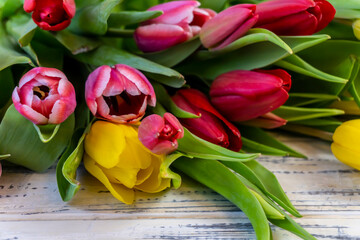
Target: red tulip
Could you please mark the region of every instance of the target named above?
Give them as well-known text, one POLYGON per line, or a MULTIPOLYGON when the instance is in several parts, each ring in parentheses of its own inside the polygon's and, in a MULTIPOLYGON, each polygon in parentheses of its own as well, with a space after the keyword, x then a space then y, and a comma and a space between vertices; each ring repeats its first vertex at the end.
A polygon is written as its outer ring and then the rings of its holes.
POLYGON ((229 149, 235 151, 239 151, 241 148, 241 138, 239 130, 214 109, 205 95, 200 91, 193 89, 183 89, 178 91, 172 98, 176 105, 182 109, 189 112, 200 116, 200 118, 179 119, 182 124, 191 132, 197 136, 205 140, 229 149))
POLYGON ((129 66, 121 64, 117 64, 113 68, 109 66, 102 66, 98 68, 90 74, 86 82, 85 91, 85 96, 87 104, 91 112, 97 117, 120 123, 133 123, 139 121, 144 116, 147 105, 155 106, 156 102, 155 92, 152 86, 145 76, 139 71, 129 66))
POLYGON ((273 1, 268 1, 258 4, 256 13, 259 15, 259 19, 255 27, 267 29, 279 35, 311 35, 323 29, 333 20, 336 11, 332 5, 326 0, 271 0, 273 1))
POLYGON ((34 123, 39 125, 50 124, 59 124, 64 121, 74 112, 76 105, 76 100, 75 91, 73 86, 62 72, 56 69, 52 68, 37 67, 29 71, 20 79, 19 86, 15 88, 12 95, 12 99, 15 107, 22 115, 34 123))
POLYGON ((268 129, 272 129, 280 127, 286 125, 287 121, 287 120, 280 117, 270 112, 268 113, 267 113, 258 117, 247 121, 241 122, 242 125, 245 125, 257 127, 268 129))
POLYGON ((255 13, 256 5, 252 4, 239 4, 228 8, 217 15, 205 23, 201 30, 200 34, 200 38, 203 45, 207 48, 214 48, 219 49, 224 47, 246 34, 247 31, 254 26, 257 21, 258 17, 255 13))
POLYGON ((146 147, 152 152, 156 154, 168 154, 176 150, 178 146, 177 138, 178 140, 184 136, 184 131, 182 126, 176 117, 169 113, 165 113, 163 119, 161 116, 154 114, 147 117, 142 120, 138 130, 138 135, 139 139, 143 144, 146 147))
POLYGON ((263 70, 251 71, 239 70, 228 72, 217 77, 212 84, 210 91, 211 100, 215 107, 226 117, 231 121, 245 121, 259 117, 276 109, 285 103, 289 96, 288 94, 291 84, 291 76, 286 71, 279 69, 275 70, 263 70))
POLYGON ((59 31, 64 29, 71 24, 71 19, 75 16, 76 8, 74 0, 24 0, 24 10, 29 13, 33 12, 32 16, 33 20, 41 29, 49 31, 59 31))
POLYGON ((171 2, 160 4, 150 8, 148 11, 162 11, 163 14, 157 18, 146 21, 141 26, 136 29, 134 37, 139 49, 145 52, 151 52, 160 51, 184 42, 197 35, 198 35, 204 23, 214 16, 216 13, 209 9, 199 9, 200 3, 196 1, 171 1, 171 2))

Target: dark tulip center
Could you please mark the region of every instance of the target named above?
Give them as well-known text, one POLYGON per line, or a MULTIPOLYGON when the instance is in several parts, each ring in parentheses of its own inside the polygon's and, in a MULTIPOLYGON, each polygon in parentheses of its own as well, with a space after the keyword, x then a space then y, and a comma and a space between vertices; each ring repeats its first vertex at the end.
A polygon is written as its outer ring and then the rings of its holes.
POLYGON ((37 86, 33 88, 33 94, 39 97, 39 99, 44 100, 49 95, 50 89, 48 86, 42 85, 41 86, 37 86))
POLYGON ((44 8, 39 11, 39 17, 41 22, 45 22, 53 26, 58 24, 62 22, 67 19, 67 15, 65 11, 62 6, 55 5, 51 5, 44 8))
POLYGON ((167 125, 166 123, 164 127, 160 133, 160 134, 159 138, 165 140, 169 140, 171 141, 176 139, 176 133, 174 128, 168 124, 167 125))
POLYGON ((138 115, 141 108, 143 104, 146 99, 146 95, 142 94, 137 96, 132 96, 125 91, 121 93, 121 94, 113 96, 103 96, 104 99, 108 106, 110 110, 109 114, 112 115, 116 115, 118 116, 132 114, 138 115))

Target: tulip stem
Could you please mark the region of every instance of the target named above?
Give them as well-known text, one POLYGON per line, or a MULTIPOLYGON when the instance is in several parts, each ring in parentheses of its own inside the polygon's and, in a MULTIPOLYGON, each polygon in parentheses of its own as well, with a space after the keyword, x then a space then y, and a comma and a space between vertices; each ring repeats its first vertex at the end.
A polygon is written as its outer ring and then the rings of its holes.
POLYGON ((309 136, 315 137, 323 140, 331 142, 333 141, 332 139, 333 133, 324 131, 317 129, 300 125, 294 124, 288 124, 282 127, 281 128, 281 129, 292 132, 302 134, 309 136))
POLYGON ((134 31, 135 30, 127 29, 111 28, 109 28, 106 34, 106 36, 111 37, 133 37, 134 31))

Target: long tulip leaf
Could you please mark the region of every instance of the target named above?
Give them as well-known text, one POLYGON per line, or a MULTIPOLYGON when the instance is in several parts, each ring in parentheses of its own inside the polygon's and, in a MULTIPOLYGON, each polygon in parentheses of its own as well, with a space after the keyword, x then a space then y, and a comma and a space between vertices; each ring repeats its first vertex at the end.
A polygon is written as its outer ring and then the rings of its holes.
MULTIPOLYGON (((266 150, 264 153, 260 148, 265 146, 274 154, 268 154, 271 155, 276 155, 275 153, 277 152, 282 155, 279 156, 289 156, 303 158, 307 158, 304 155, 296 151, 275 138, 263 130, 259 128, 247 126, 238 126, 239 129, 242 135, 251 140, 255 143, 261 144, 258 146, 253 146, 253 151, 263 153, 261 154, 266 154, 266 150), (284 155, 281 154, 286 154, 284 155)), ((248 147, 246 142, 244 142, 245 151, 247 147, 248 147)))
POLYGON ((55 34, 55 38, 66 48, 74 55, 86 52, 88 52, 100 46, 101 42, 98 40, 91 38, 89 38, 74 34, 67 30, 63 30, 63 31, 58 32, 55 34))
POLYGON ((76 180, 76 171, 78 167, 81 162, 84 151, 83 143, 85 136, 84 129, 80 129, 75 132, 66 150, 61 157, 57 165, 56 172, 57 183, 60 195, 63 201, 70 201, 79 189, 81 184, 76 180))
POLYGON ((161 15, 162 15, 162 11, 120 11, 122 12, 111 13, 108 20, 108 27, 111 28, 121 28, 121 27, 126 25, 130 25, 143 22, 147 20, 155 18, 161 15))
POLYGON ((166 67, 143 58, 137 56, 123 50, 122 50, 107 46, 101 46, 93 51, 86 53, 80 54, 75 56, 78 60, 92 65, 99 66, 106 64, 111 66, 119 63, 126 64, 132 67, 136 68, 149 74, 155 80, 161 82, 170 86, 179 87, 185 83, 184 78, 181 74, 176 71, 166 67))
POLYGON ((212 9, 217 12, 219 12, 224 9, 225 5, 227 4, 228 0, 199 0, 200 3, 202 8, 208 8, 212 9))
POLYGON ((319 118, 322 117, 328 117, 332 116, 343 115, 344 111, 336 109, 314 108, 305 108, 286 106, 281 106, 281 107, 273 111, 273 113, 285 119, 289 122, 302 120, 319 118))
POLYGON ((260 155, 258 154, 247 154, 235 152, 204 140, 194 135, 184 127, 184 136, 182 139, 178 139, 178 145, 179 143, 178 151, 190 156, 198 158, 214 160, 233 161, 249 161, 254 159, 260 155))
POLYGON ((143 57, 159 64, 164 65, 162 66, 172 67, 178 64, 195 52, 201 45, 201 43, 198 37, 196 37, 192 39, 183 43, 159 52, 143 54, 142 57, 143 57))
POLYGON ((196 159, 180 158, 173 163, 172 165, 176 168, 192 178, 212 189, 220 194, 236 205, 238 207, 246 214, 253 226, 257 237, 257 239, 266 240, 270 239, 270 230, 265 213, 261 205, 257 199, 241 181, 235 173, 219 162, 215 161, 200 159, 196 159))
POLYGON ((38 125, 40 126, 33 124, 35 125, 33 125, 38 134, 40 139, 43 143, 47 143, 51 141, 56 135, 57 134, 61 124, 53 125, 54 124, 42 125, 38 125))
POLYGON ((321 118, 317 119, 314 119, 298 121, 292 122, 295 124, 299 124, 301 125, 313 127, 320 130, 330 132, 334 132, 336 128, 340 126, 342 123, 342 122, 332 118, 321 118))
POLYGON ((317 93, 291 93, 289 94, 289 98, 286 103, 286 104, 290 106, 299 107, 321 103, 326 103, 334 101, 340 100, 338 96, 334 95, 325 94, 317 93))
POLYGON ((23 6, 23 1, 21 0, 2 0, 0 3, 0 21, 2 17, 3 18, 7 18, 13 16, 17 10, 23 6))
POLYGON ((315 240, 317 239, 305 230, 290 217, 285 214, 284 214, 286 219, 282 220, 273 219, 269 219, 270 222, 275 225, 290 232, 291 232, 305 240, 315 240))
POLYGON ((29 16, 25 15, 19 15, 17 14, 12 17, 8 22, 7 20, 6 26, 7 30, 18 40, 19 44, 23 47, 28 45, 31 41, 34 35, 37 28, 37 26, 34 22, 29 16))
POLYGON ((281 156, 289 156, 289 153, 285 151, 268 146, 265 145, 249 139, 242 136, 241 141, 242 139, 243 147, 242 145, 242 150, 248 153, 260 153, 264 155, 281 156))
POLYGON ((323 34, 321 35, 301 36, 284 36, 280 38, 286 43, 286 44, 290 46, 294 53, 299 52, 303 50, 319 44, 324 42, 330 39, 330 36, 328 35, 323 34))
POLYGON ((51 166, 59 157, 66 147, 73 133, 75 120, 72 114, 66 121, 62 123, 55 137, 49 143, 44 143, 40 140, 38 135, 31 122, 22 116, 12 105, 7 111, 0 126, 0 139, 2 139, 0 143, 0 154, 11 154, 11 157, 7 160, 12 163, 23 166, 32 170, 40 172, 45 170, 51 166))
POLYGON ((172 182, 173 187, 176 189, 178 189, 181 185, 182 180, 180 175, 174 172, 170 169, 170 165, 179 158, 185 156, 184 154, 177 152, 174 153, 166 156, 165 160, 163 161, 160 167, 160 173, 162 178, 170 178, 172 182))
POLYGON ((156 83, 154 83, 152 84, 156 94, 157 100, 159 102, 170 112, 173 113, 176 117, 181 118, 199 118, 199 116, 183 110, 176 105, 171 98, 164 87, 160 84, 156 83))

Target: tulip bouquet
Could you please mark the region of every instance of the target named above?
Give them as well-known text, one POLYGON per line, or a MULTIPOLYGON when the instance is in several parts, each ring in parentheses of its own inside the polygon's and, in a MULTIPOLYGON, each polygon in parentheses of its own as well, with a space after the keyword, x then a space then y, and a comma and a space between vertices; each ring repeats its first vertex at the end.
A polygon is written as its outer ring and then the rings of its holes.
MULTIPOLYGON (((272 172, 255 160, 260 154, 282 156, 306 157, 275 139, 265 129, 277 128, 330 140, 334 131, 345 120, 357 118, 360 104, 360 43, 357 39, 360 33, 360 5, 359 1, 321 0, 223 0, 175 1, 153 0, 0 0, 0 160, 4 158, 3 165, 15 164, 40 172, 57 163, 56 176, 60 195, 64 201, 71 201, 81 185, 76 179, 76 170, 82 162, 88 172, 102 182, 115 198, 127 204, 134 203, 136 191, 155 193, 170 187, 178 188, 181 184, 181 174, 187 175, 214 190, 235 204, 249 217, 258 239, 272 239, 269 222, 295 234, 304 239, 315 239, 295 222, 285 211, 296 217, 301 217, 289 200, 272 172)), ((359 156, 356 146, 354 152, 346 147, 347 142, 359 142, 358 136, 345 141, 354 129, 360 128, 358 123, 348 122, 335 133, 333 151, 338 158, 347 163, 359 156)))

